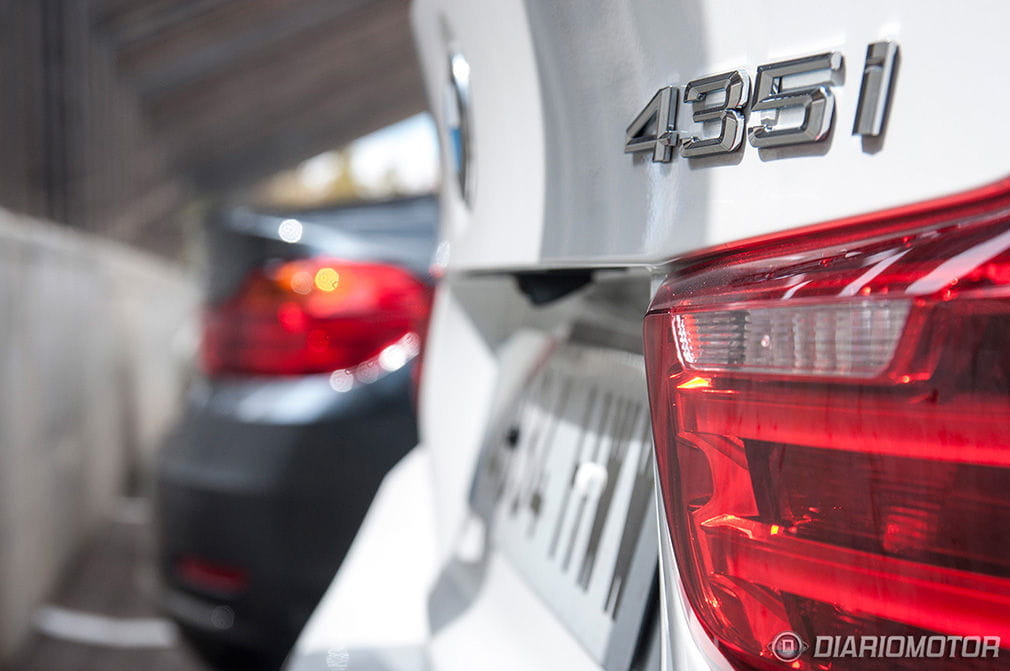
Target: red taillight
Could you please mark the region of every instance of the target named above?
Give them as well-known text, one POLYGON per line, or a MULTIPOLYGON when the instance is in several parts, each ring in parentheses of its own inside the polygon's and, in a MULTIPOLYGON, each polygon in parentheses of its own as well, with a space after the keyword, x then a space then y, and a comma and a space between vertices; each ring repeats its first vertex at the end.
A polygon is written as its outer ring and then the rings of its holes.
POLYGON ((210 561, 192 556, 185 556, 179 558, 175 563, 175 573, 180 580, 191 587, 220 596, 233 596, 242 592, 248 587, 249 581, 247 571, 241 568, 210 561))
POLYGON ((325 259, 294 260, 251 272, 234 297, 209 307, 205 315, 202 349, 204 367, 208 374, 287 375, 319 373, 350 369, 375 359, 377 366, 399 358, 397 347, 416 353, 430 305, 430 289, 405 270, 392 266, 325 259))
POLYGON ((705 631, 737 669, 783 669, 769 645, 783 632, 794 632, 811 647, 787 666, 798 669, 902 669, 995 668, 993 636, 1010 649, 1010 344, 1010 182, 965 197, 818 228, 792 238, 766 240, 707 258, 665 280, 645 320, 646 360, 662 494, 680 576, 691 607, 705 631), (859 645, 881 645, 881 654, 848 655, 843 648, 851 635, 859 645), (943 637, 944 653, 910 656, 924 640, 936 653, 943 637))

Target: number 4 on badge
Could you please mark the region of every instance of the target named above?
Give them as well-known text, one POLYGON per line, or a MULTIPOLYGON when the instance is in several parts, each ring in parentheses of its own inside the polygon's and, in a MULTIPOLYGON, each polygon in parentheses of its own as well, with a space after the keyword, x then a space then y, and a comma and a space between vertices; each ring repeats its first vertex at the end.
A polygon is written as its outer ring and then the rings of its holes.
POLYGON ((634 153, 646 151, 653 151, 652 162, 671 162, 673 154, 673 148, 677 143, 679 138, 675 128, 678 97, 678 88, 669 86, 661 88, 627 128, 624 153, 634 153))

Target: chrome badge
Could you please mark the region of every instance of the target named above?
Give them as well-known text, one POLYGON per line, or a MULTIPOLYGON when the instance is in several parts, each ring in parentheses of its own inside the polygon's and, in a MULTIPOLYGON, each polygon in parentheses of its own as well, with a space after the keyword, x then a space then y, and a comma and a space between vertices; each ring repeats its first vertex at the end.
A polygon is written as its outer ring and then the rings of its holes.
POLYGON ((456 176, 462 198, 469 204, 471 193, 472 172, 470 165, 472 158, 472 150, 470 136, 470 65, 460 52, 452 52, 449 56, 449 87, 445 104, 445 120, 451 167, 456 176))
MULTIPOLYGON (((691 105, 691 119, 699 126, 718 121, 717 134, 701 138, 677 128, 677 112, 680 99, 678 88, 667 85, 659 90, 626 130, 625 153, 652 152, 652 162, 670 162, 677 146, 684 158, 697 158, 736 152, 742 148, 745 133, 752 147, 763 149, 820 142, 830 134, 835 115, 832 88, 838 85, 844 62, 841 52, 835 51, 758 66, 751 102, 751 78, 743 69, 707 76, 688 82, 683 88, 683 103, 691 105), (757 123, 747 126, 748 108, 759 115, 757 123)), ((875 137, 882 133, 899 48, 894 42, 882 41, 868 45, 852 135, 875 137)))

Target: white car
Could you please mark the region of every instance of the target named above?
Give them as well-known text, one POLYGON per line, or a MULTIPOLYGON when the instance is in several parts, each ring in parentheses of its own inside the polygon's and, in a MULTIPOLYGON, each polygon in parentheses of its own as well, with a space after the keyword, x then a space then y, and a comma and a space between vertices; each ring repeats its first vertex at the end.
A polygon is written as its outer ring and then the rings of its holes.
POLYGON ((442 276, 426 346, 421 391, 421 445, 388 477, 347 560, 289 660, 289 669, 581 670, 816 669, 985 669, 1010 667, 1010 149, 1006 3, 892 2, 628 2, 414 0, 414 26, 432 108, 442 130, 445 172, 438 268, 442 276))

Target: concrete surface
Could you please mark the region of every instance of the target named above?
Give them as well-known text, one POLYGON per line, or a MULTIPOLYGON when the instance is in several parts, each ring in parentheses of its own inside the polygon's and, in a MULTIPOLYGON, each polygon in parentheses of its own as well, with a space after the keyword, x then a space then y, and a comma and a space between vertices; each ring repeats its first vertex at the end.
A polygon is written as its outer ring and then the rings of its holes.
POLYGON ((172 625, 161 618, 157 608, 157 586, 154 569, 154 555, 148 515, 143 507, 132 503, 118 506, 120 513, 92 536, 72 563, 66 578, 39 614, 47 617, 36 617, 37 626, 11 664, 9 671, 204 671, 205 667, 182 645, 172 625), (130 512, 131 507, 137 507, 140 512, 130 512))
POLYGON ((125 490, 138 489, 138 475, 152 458, 160 437, 176 412, 184 379, 197 297, 196 285, 177 268, 149 255, 62 227, 0 211, 0 665, 29 631, 31 616, 53 589, 68 561, 125 490))

